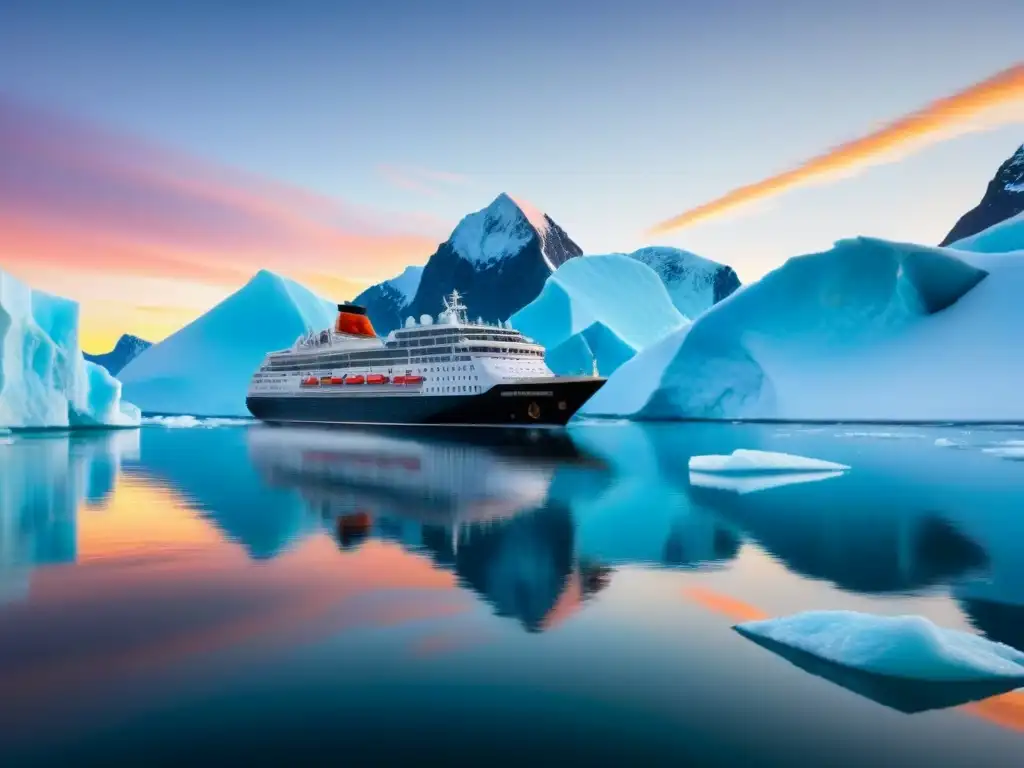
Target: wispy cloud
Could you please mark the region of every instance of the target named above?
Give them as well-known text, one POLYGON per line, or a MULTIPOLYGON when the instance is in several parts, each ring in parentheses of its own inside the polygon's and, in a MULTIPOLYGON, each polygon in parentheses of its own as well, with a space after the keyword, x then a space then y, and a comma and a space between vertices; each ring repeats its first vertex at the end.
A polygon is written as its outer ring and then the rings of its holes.
POLYGON ((438 197, 450 187, 463 187, 471 185, 472 179, 468 176, 456 173, 429 169, 413 166, 399 167, 382 163, 376 167, 377 173, 388 182, 398 188, 432 197, 438 197))
POLYGON ((169 150, 0 95, 0 256, 2 262, 71 270, 185 278, 235 285, 259 268, 314 271, 343 275, 348 272, 391 274, 432 252, 438 234, 426 235, 397 216, 383 222, 381 215, 319 194, 169 150))
POLYGON ((1016 65, 953 95, 942 98, 871 133, 836 147, 789 170, 758 182, 737 188, 723 196, 662 222, 651 229, 649 234, 659 234, 678 229, 717 217, 749 204, 772 197, 794 188, 851 173, 871 164, 890 161, 921 146, 975 130, 1024 121, 1024 80, 1024 63, 1016 65))

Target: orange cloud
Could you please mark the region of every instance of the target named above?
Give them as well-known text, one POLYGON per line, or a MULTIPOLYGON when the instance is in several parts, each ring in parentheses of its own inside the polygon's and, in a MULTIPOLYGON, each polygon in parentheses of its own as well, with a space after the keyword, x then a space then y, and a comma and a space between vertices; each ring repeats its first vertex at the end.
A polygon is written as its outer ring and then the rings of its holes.
MULTIPOLYGON (((915 145, 936 141, 977 127, 971 120, 1002 107, 1024 100, 1024 64, 1018 64, 955 94, 940 99, 865 136, 845 143, 805 162, 795 168, 761 181, 735 189, 723 196, 656 225, 647 234, 661 234, 716 217, 740 207, 831 176, 852 171, 915 145)), ((989 126, 1021 120, 1021 113, 989 114, 989 126)))

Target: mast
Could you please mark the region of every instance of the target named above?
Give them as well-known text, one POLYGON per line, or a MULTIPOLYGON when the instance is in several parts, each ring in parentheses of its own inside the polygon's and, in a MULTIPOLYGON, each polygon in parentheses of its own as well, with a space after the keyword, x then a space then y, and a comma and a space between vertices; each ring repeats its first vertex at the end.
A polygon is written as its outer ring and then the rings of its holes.
POLYGON ((457 290, 453 289, 451 294, 443 299, 445 310, 445 314, 454 319, 457 324, 468 324, 467 315, 467 308, 461 301, 461 296, 457 290))

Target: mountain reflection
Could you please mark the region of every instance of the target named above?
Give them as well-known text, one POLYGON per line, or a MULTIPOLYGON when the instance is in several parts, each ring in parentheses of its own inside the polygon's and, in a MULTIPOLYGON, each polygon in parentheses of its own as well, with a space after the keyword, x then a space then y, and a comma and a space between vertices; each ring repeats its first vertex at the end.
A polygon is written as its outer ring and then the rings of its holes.
MULTIPOLYGON (((816 482, 708 486, 691 484, 687 458, 700 453, 727 453, 738 447, 780 449, 780 439, 766 427, 614 425, 541 433, 490 430, 375 432, 272 428, 165 429, 18 438, 0 449, 0 600, 25 595, 32 566, 76 562, 84 516, 118 498, 130 500, 133 482, 166 488, 197 528, 178 527, 176 547, 192 534, 239 546, 250 561, 272 561, 311 538, 330 537, 342 557, 358 551, 372 541, 393 543, 448 573, 495 612, 530 631, 541 631, 574 612, 611 582, 613 569, 629 567, 704 571, 725 568, 742 554, 744 541, 753 540, 790 571, 859 594, 904 594, 946 588, 978 630, 1017 647, 1024 645, 1024 532, 1016 529, 1024 496, 1018 465, 963 451, 941 451, 929 441, 845 441, 821 431, 789 439, 789 450, 850 464, 852 471, 816 482)), ((122 539, 142 529, 126 527, 89 540, 127 552, 122 539)))

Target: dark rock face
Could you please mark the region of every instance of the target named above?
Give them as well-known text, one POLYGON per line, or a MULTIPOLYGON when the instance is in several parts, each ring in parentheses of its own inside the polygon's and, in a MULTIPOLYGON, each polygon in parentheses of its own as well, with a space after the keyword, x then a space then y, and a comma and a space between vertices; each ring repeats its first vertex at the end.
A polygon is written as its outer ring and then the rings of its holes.
POLYGON ((384 336, 390 331, 400 327, 408 315, 406 297, 400 292, 385 282, 373 286, 357 296, 354 300, 355 304, 366 308, 368 317, 377 333, 384 336))
POLYGON ((973 209, 964 214, 939 245, 946 246, 982 231, 1000 222, 1024 212, 1024 144, 1014 154, 1002 164, 994 177, 989 183, 981 202, 973 209))
MULTIPOLYGON (((468 261, 455 252, 450 241, 442 244, 428 262, 418 292, 407 314, 418 318, 423 314, 437 315, 443 308, 442 298, 456 288, 462 295, 471 318, 481 317, 488 322, 504 321, 538 296, 551 270, 541 252, 540 239, 535 233, 518 252, 494 263, 482 265, 468 261)), ((561 263, 583 252, 571 241, 567 242, 575 247, 576 253, 560 251, 561 263)))
POLYGON ((734 292, 741 286, 741 282, 735 272, 730 266, 724 266, 714 274, 713 292, 714 302, 717 303, 730 295, 734 292))
POLYGON ((115 376, 132 360, 151 346, 151 342, 129 334, 125 334, 120 337, 113 350, 107 353, 94 355, 83 352, 84 358, 105 368, 111 375, 115 376))

